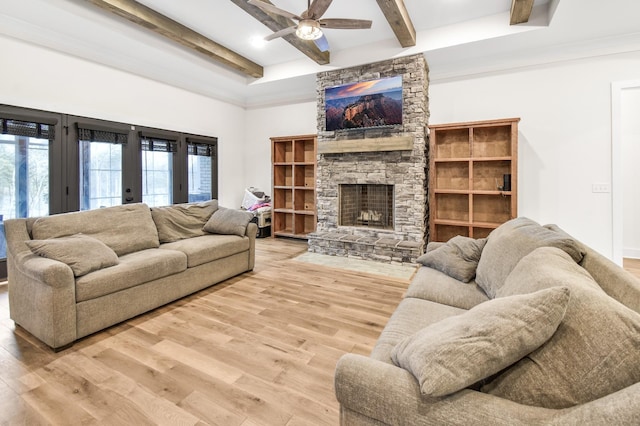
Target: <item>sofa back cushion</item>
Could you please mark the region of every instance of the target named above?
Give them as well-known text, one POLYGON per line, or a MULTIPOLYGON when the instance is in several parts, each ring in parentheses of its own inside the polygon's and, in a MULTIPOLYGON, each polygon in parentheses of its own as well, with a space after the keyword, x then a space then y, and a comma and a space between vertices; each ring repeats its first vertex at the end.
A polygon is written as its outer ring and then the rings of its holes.
POLYGON ((485 292, 491 298, 495 297, 497 291, 501 288, 509 274, 523 257, 539 247, 557 247, 568 253, 576 263, 581 261, 583 256, 580 246, 573 238, 546 228, 534 221, 525 217, 519 217, 503 224, 491 232, 483 249, 476 271, 476 282, 485 292))
POLYGON ((143 203, 137 203, 78 212, 67 213, 38 218, 32 225, 32 235, 33 239, 41 240, 62 237, 80 233, 87 235, 101 241, 110 248, 119 256, 145 249, 159 247, 158 234, 148 206, 143 203))
POLYGON ((218 208, 218 200, 209 200, 209 201, 197 203, 187 203, 161 207, 151 207, 151 214, 157 228, 160 243, 168 243, 178 241, 184 239, 205 235, 203 228, 211 216, 218 208))
POLYGON ((522 259, 509 276, 496 296, 501 297, 532 292, 560 285, 570 288, 571 295, 564 318, 554 335, 542 346, 522 359, 483 387, 483 391, 523 404, 551 408, 565 408, 597 399, 632 385, 640 381, 640 315, 607 295, 584 268, 576 264, 568 254, 557 248, 544 247, 536 250, 522 259))

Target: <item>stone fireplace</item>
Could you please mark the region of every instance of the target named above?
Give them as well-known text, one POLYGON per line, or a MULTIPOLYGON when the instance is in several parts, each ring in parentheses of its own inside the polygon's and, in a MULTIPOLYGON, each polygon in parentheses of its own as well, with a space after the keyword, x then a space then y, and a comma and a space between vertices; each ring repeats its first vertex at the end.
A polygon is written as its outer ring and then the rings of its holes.
POLYGON ((421 54, 351 68, 324 72, 317 75, 318 117, 317 198, 318 223, 316 232, 309 236, 309 250, 318 253, 369 259, 392 263, 413 262, 422 253, 428 237, 427 156, 426 130, 428 122, 428 71, 425 57, 421 54), (403 89, 402 112, 403 124, 377 128, 325 131, 324 89, 328 87, 398 75, 402 75, 403 89))

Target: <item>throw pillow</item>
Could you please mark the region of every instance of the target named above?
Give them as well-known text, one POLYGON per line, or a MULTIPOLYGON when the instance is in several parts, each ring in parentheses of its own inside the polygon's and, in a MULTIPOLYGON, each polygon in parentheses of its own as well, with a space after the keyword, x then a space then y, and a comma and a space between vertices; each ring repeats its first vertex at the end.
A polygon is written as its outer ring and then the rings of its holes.
POLYGON ((508 277, 496 300, 503 296, 536 291, 553 286, 562 285, 570 288, 571 296, 564 319, 551 339, 537 350, 529 354, 483 387, 483 391, 523 404, 557 409, 569 407, 598 399, 634 384, 640 381, 640 314, 628 308, 606 294, 583 268, 576 264, 570 256, 560 249, 546 247, 537 249, 521 260, 508 277))
POLYGON ((205 235, 203 228, 204 225, 211 216, 218 208, 218 200, 211 200, 206 202, 196 203, 187 203, 161 207, 151 207, 151 214, 158 231, 158 235, 160 243, 167 243, 189 238, 205 235))
POLYGON ((203 230, 209 233, 220 234, 227 234, 245 236, 247 225, 253 217, 252 213, 245 211, 220 207, 209 219, 204 226, 203 230))
POLYGON ((476 269, 483 249, 487 239, 475 239, 463 236, 455 236, 441 246, 418 257, 417 262, 425 266, 433 268, 438 270, 457 280, 467 283, 471 281, 476 275, 476 269))
POLYGON ((76 278, 87 274, 90 272, 111 266, 117 265, 119 261, 115 252, 102 242, 96 239, 83 234, 76 234, 66 237, 57 238, 42 240, 30 240, 25 242, 32 252, 40 256, 59 261, 68 265, 72 270, 76 278))
POLYGON ((525 256, 537 248, 546 246, 559 248, 570 254, 576 263, 582 260, 583 254, 577 242, 572 238, 543 227, 534 221, 523 216, 504 223, 490 233, 478 264, 476 272, 476 282, 490 298, 494 298, 497 291, 503 285, 506 278, 520 260, 525 256))
POLYGON ((556 287, 531 294, 491 300, 478 305, 463 314, 447 318, 429 326, 400 342, 392 351, 392 359, 395 364, 411 372, 419 382, 422 394, 435 397, 447 395, 467 387, 504 369, 541 345, 552 336, 563 318, 570 294, 566 287, 556 287))

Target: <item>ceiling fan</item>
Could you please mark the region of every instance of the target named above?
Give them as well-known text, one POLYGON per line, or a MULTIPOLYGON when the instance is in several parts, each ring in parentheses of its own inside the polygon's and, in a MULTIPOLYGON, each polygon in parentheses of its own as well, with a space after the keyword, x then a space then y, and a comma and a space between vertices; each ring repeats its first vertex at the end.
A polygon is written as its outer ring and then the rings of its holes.
POLYGON ((264 39, 267 41, 294 33, 300 38, 306 40, 313 40, 321 51, 327 51, 329 48, 328 42, 322 31, 322 28, 339 29, 366 29, 371 28, 372 21, 368 20, 352 19, 338 19, 334 18, 326 19, 320 19, 324 14, 332 2, 332 0, 308 0, 308 6, 306 10, 299 15, 286 11, 264 1, 258 0, 248 0, 248 3, 261 9, 266 12, 282 16, 297 21, 297 24, 275 32, 264 39))

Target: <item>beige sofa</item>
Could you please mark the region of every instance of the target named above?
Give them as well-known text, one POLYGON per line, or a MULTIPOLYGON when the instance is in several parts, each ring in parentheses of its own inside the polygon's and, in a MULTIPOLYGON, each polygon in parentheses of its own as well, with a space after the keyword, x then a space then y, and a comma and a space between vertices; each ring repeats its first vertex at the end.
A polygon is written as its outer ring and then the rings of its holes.
POLYGON ((637 279, 598 253, 572 238, 555 225, 542 226, 525 218, 518 218, 500 226, 483 241, 457 237, 446 243, 429 243, 427 253, 418 260, 423 264, 412 281, 404 297, 382 332, 370 356, 346 354, 338 362, 335 374, 335 392, 340 405, 340 418, 344 425, 640 425, 640 284, 637 279))
POLYGON ((71 344, 76 340, 254 268, 256 225, 249 222, 251 214, 218 206, 216 199, 202 203, 181 204, 151 209, 141 203, 27 219, 14 219, 5 221, 6 234, 10 315, 14 322, 57 351, 71 344))

